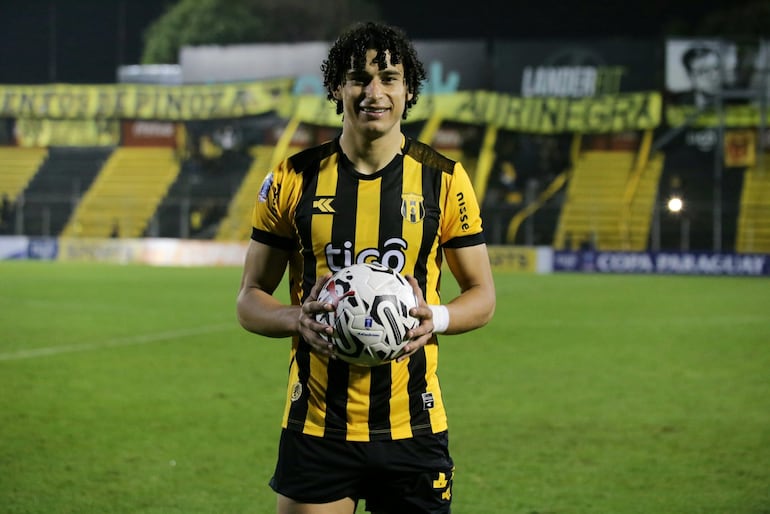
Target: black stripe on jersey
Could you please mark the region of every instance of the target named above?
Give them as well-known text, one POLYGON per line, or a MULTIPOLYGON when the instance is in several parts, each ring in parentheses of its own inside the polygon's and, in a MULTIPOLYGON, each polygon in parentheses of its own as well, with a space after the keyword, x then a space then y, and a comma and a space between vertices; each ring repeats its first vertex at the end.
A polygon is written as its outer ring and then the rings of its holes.
MULTIPOLYGON (((427 279, 428 257, 438 232, 441 214, 441 204, 442 170, 422 164, 422 191, 426 211, 426 215, 423 221, 424 230, 420 249, 415 266, 414 275, 423 291, 426 291, 427 279)), ((441 262, 435 264, 440 272, 441 262)))
POLYGON ((485 238, 483 232, 481 232, 476 234, 465 236, 456 237, 446 242, 443 246, 447 248, 461 248, 466 247, 473 246, 485 243, 485 238))
POLYGON ((405 148, 406 154, 412 157, 424 166, 436 169, 451 174, 453 173, 456 162, 441 154, 431 147, 419 141, 410 139, 405 148))
POLYGON ((427 391, 426 373, 427 369, 425 350, 423 346, 416 352, 409 357, 408 365, 409 375, 408 385, 410 416, 413 435, 417 435, 416 429, 430 427, 430 416, 428 411, 424 407, 422 393, 427 391))
MULTIPOLYGON (((312 217, 312 204, 321 160, 330 153, 328 148, 334 149, 334 145, 325 145, 295 154, 289 159, 291 168, 297 173, 302 175, 302 194, 295 215, 295 222, 298 226, 298 231, 304 258, 303 267, 302 300, 306 298, 315 282, 315 258, 312 252, 312 245, 310 239, 310 221, 312 217), (308 225, 300 227, 303 222, 308 225)), ((303 424, 307 416, 309 393, 308 380, 310 373, 310 356, 311 348, 307 342, 300 337, 296 352, 296 358, 298 369, 298 378, 302 386, 302 396, 291 404, 289 415, 289 423, 303 424)))
MULTIPOLYGON (((302 386, 302 391, 299 399, 291 403, 288 419, 288 424, 295 424, 300 427, 304 426, 308 411, 309 388, 307 384, 310 372, 310 357, 309 350, 300 350, 298 347, 295 357, 298 369, 298 380, 302 386)), ((309 348, 309 345, 302 340, 299 347, 309 348)))
MULTIPOLYGON (((381 176, 379 226, 378 231, 378 245, 381 250, 386 247, 386 241, 392 238, 403 238, 403 217, 401 213, 403 173, 403 156, 399 156, 386 167, 381 176)), ((391 375, 391 364, 385 364, 372 369, 368 426, 371 434, 379 440, 390 439, 390 404, 392 380, 391 375)))
MULTIPOLYGON (((335 199, 335 211, 329 241, 338 242, 350 241, 355 249, 356 221, 356 214, 358 199, 358 180, 351 174, 339 169, 335 199)), ((326 398, 325 435, 346 431, 347 390, 349 383, 349 365, 339 360, 331 360, 328 367, 326 398)), ((350 165, 348 160, 341 156, 339 167, 350 165)))
POLYGON ((338 147, 338 142, 334 140, 325 143, 319 146, 303 150, 293 155, 288 159, 291 167, 295 172, 304 174, 308 169, 313 169, 317 171, 319 166, 320 161, 334 154, 338 147))
POLYGON ((273 247, 288 251, 292 251, 296 249, 296 243, 293 239, 284 238, 268 232, 254 228, 252 228, 252 232, 251 239, 273 247))

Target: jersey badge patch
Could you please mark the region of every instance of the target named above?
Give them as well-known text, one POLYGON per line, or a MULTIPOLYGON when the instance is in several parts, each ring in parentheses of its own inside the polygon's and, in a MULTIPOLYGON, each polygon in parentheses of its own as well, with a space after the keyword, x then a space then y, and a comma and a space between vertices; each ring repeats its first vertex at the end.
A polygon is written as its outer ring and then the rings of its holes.
POLYGON ((301 382, 295 382, 292 386, 291 392, 291 396, 290 398, 292 402, 296 401, 301 397, 302 393, 302 386, 301 382))
POLYGON ((259 202, 266 202, 268 198, 268 194, 271 187, 273 183, 273 173, 270 171, 263 181, 259 192, 258 197, 259 202))
POLYGON ((422 222, 425 216, 424 198, 422 195, 415 193, 402 193, 401 211, 401 215, 407 222, 415 224, 422 222))
POLYGON ((433 394, 432 392, 424 392, 422 394, 423 410, 428 410, 433 408, 435 404, 433 394))

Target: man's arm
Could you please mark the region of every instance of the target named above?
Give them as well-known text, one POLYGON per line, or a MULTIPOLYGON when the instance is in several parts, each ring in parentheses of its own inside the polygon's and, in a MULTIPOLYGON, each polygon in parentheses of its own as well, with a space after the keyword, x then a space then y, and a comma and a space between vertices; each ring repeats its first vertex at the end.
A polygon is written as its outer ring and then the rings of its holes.
POLYGON ((237 311, 239 322, 246 330, 270 337, 285 337, 297 335, 300 306, 285 305, 272 296, 284 275, 289 258, 289 253, 252 240, 249 245, 245 259, 241 283, 237 301, 237 311))
POLYGON ((446 261, 460 288, 461 292, 457 297, 449 301, 446 305, 449 315, 449 324, 444 333, 449 334, 457 334, 469 331, 483 326, 489 322, 494 314, 496 303, 496 293, 486 244, 460 248, 445 248, 446 261))
POLYGON ((332 345, 319 335, 323 332, 331 335, 332 327, 315 321, 315 313, 332 309, 331 304, 323 304, 315 301, 326 276, 319 279, 303 305, 285 305, 272 295, 283 277, 290 256, 289 252, 251 240, 247 251, 240 288, 237 299, 237 313, 239 322, 244 329, 264 336, 277 338, 300 335, 316 350, 327 355, 331 353, 332 345))
MULTIPOLYGON (((486 244, 456 249, 446 248, 445 252, 447 263, 461 290, 460 294, 444 306, 448 312, 448 327, 441 333, 450 334, 458 334, 478 328, 489 322, 493 316, 496 304, 496 294, 486 244)), ((433 313, 425 301, 422 293, 414 277, 407 277, 419 299, 418 306, 412 309, 410 314, 420 319, 420 326, 410 331, 411 340, 404 348, 404 353, 397 361, 404 360, 423 346, 432 338, 434 325, 433 313)))

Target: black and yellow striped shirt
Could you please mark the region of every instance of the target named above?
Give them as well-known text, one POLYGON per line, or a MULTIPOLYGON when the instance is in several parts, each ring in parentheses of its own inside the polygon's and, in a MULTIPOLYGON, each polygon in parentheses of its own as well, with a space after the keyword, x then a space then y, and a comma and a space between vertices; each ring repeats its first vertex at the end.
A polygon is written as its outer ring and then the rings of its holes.
MULTIPOLYGON (((283 161, 265 179, 254 209, 252 239, 293 252, 289 267, 292 304, 301 304, 319 276, 357 262, 378 261, 402 273, 415 275, 429 304, 440 304, 441 247, 454 248, 484 244, 479 208, 468 174, 460 164, 447 158, 423 143, 406 138, 403 150, 386 167, 371 176, 358 173, 340 149, 338 139, 303 151, 283 161)), ((310 351, 310 346, 299 338, 293 340, 283 427, 311 435, 359 441, 400 439, 447 430, 447 419, 437 375, 438 342, 435 338, 403 363, 394 362, 371 368, 354 366, 310 351)))

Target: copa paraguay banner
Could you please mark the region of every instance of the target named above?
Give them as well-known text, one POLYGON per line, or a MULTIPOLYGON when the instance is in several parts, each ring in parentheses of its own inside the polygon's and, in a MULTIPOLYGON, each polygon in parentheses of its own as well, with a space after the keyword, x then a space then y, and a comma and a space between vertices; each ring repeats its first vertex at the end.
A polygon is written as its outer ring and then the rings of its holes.
POLYGON ((242 117, 262 114, 272 111, 281 100, 290 94, 292 79, 277 79, 251 83, 173 86, 138 84, 80 85, 54 84, 50 85, 12 85, 0 86, 0 117, 36 119, 140 119, 165 120, 193 120, 242 117))
POLYGON ((715 275, 740 276, 766 276, 770 274, 770 255, 762 254, 746 254, 703 252, 628 252, 556 251, 553 258, 553 270, 557 272, 627 273, 636 274, 715 275))
MULTIPOLYGON (((436 114, 445 120, 471 124, 490 124, 506 130, 546 134, 570 132, 599 133, 654 129, 660 124, 662 99, 658 92, 625 93, 579 98, 555 97, 521 97, 487 91, 460 91, 453 93, 421 96, 408 115, 409 121, 423 121, 436 114)), ((299 98, 296 102, 284 105, 279 112, 284 116, 296 115, 302 122, 325 126, 337 126, 341 124, 341 118, 326 98, 308 95, 299 98)))

